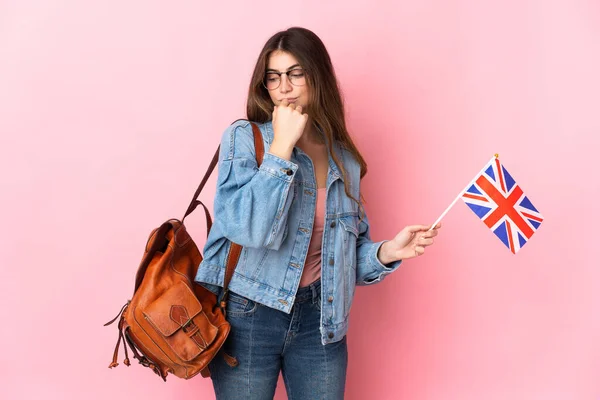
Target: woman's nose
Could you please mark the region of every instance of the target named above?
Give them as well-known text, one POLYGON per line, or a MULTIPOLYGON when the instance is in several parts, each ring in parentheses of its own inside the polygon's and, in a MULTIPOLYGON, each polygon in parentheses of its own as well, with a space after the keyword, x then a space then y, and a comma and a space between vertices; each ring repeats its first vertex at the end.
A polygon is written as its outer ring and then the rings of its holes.
POLYGON ((281 93, 286 93, 292 90, 293 89, 288 77, 286 74, 282 74, 280 80, 281 78, 280 86, 279 88, 281 93))

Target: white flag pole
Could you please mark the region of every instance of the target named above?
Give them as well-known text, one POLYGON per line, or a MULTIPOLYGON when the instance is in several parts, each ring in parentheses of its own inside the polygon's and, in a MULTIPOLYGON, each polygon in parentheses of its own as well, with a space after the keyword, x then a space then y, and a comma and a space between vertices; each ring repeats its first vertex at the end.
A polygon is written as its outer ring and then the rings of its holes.
POLYGON ((475 182, 478 178, 488 167, 490 163, 494 160, 498 158, 498 154, 495 154, 490 161, 488 161, 478 174, 475 175, 475 176, 469 183, 458 195, 454 200, 441 215, 432 225, 429 230, 430 232, 438 224, 454 205, 462 196, 475 182))

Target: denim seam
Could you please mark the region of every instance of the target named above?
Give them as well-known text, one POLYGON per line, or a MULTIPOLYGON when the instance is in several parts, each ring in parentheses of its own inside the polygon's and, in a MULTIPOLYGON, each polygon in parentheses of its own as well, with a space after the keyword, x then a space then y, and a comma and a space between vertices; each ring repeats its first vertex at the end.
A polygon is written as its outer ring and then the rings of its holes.
MULTIPOLYGON (((288 400, 292 400, 294 399, 293 394, 293 392, 291 388, 291 380, 287 375, 287 368, 282 368, 282 372, 284 380, 284 382, 286 386, 286 391, 289 397, 288 396, 288 400)), ((285 343, 284 346, 285 348, 285 343)))
POLYGON ((325 346, 322 346, 324 356, 325 360, 325 367, 326 371, 325 376, 325 387, 328 388, 329 388, 329 378, 330 374, 329 367, 329 363, 327 357, 327 350, 325 346))
POLYGON ((294 319, 296 312, 300 309, 298 308, 292 308, 292 312, 290 320, 290 323, 286 332, 284 344, 282 351, 282 355, 285 354, 286 349, 290 343, 292 338, 292 332, 291 332, 294 319))
MULTIPOLYGON (((259 262, 258 263, 254 272, 252 275, 251 280, 256 281, 257 281, 263 266, 265 265, 265 262, 271 250, 272 249, 264 248, 263 253, 259 262)), ((246 252, 247 254, 247 248, 245 248, 246 252)))
POLYGON ((250 371, 252 363, 252 354, 253 350, 252 349, 254 348, 253 339, 254 335, 253 335, 255 319, 255 314, 249 317, 251 318, 252 322, 251 321, 250 338, 249 354, 248 361, 248 372, 247 374, 248 382, 246 386, 248 389, 248 397, 249 399, 252 392, 250 375, 250 371))

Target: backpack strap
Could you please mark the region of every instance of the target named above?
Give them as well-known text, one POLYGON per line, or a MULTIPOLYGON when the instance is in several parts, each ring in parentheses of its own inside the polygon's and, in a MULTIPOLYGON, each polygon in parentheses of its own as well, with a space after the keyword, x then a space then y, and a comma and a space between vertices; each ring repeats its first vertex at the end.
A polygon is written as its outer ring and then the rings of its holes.
POLYGON ((218 162, 219 153, 220 151, 220 145, 219 145, 203 178, 199 186, 196 191, 192 200, 181 221, 182 225, 186 217, 193 212, 198 205, 202 205, 204 209, 207 220, 207 237, 212 225, 212 220, 209 212, 207 208, 198 198, 208 179, 209 178, 218 162))
MULTIPOLYGON (((202 205, 204 209, 207 220, 207 237, 212 225, 212 220, 209 212, 207 208, 198 198, 205 185, 217 164, 220 150, 220 145, 219 145, 203 178, 193 197, 193 198, 181 221, 183 223, 186 217, 194 211, 198 205, 202 205)), ((260 168, 264 155, 264 145, 260 131, 256 123, 250 122, 252 125, 257 164, 260 168)), ((231 124, 233 124, 241 119, 238 119, 231 124)))
MULTIPOLYGON (((220 150, 220 145, 219 145, 203 178, 193 197, 193 198, 182 220, 182 224, 186 217, 194 211, 198 205, 202 205, 205 211, 207 222, 207 237, 212 225, 212 220, 209 212, 207 208, 198 198, 201 192, 217 164, 220 150)), ((224 313, 228 292, 228 286, 233 274, 235 267, 237 264, 242 250, 242 246, 232 242, 227 258, 225 278, 224 279, 223 294, 221 300, 220 305, 224 313)), ((256 123, 250 122, 252 126, 257 165, 260 167, 264 157, 264 144, 261 132, 256 123)), ((239 121, 239 119, 232 123, 239 121)))

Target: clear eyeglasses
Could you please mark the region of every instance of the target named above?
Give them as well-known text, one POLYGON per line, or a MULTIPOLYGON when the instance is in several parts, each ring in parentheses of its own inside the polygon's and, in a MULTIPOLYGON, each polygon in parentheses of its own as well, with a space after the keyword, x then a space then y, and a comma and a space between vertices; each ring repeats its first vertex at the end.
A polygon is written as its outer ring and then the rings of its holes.
POLYGON ((280 72, 270 71, 266 73, 263 82, 263 86, 268 90, 272 90, 276 89, 280 86, 281 82, 281 75, 286 75, 290 83, 295 86, 302 86, 306 84, 306 80, 304 70, 301 68, 297 68, 284 72, 280 72))

